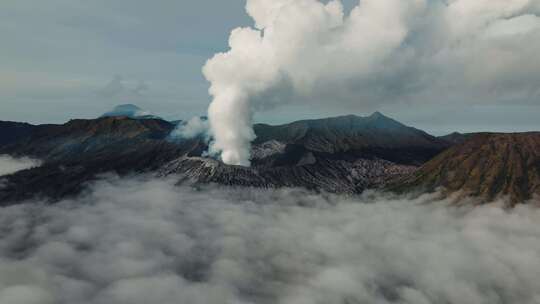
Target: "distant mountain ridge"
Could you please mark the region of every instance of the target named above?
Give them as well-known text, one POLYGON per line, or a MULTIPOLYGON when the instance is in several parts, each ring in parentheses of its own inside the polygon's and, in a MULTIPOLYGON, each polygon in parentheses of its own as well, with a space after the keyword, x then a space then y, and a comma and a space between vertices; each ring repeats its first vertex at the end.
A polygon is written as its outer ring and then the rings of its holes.
POLYGON ((513 202, 524 202, 540 191, 539 137, 537 133, 509 134, 453 134, 442 137, 434 137, 423 131, 407 126, 377 112, 365 117, 352 115, 314 120, 305 120, 277 126, 258 124, 254 126, 257 137, 252 146, 252 167, 229 166, 206 156, 208 144, 205 136, 171 140, 170 135, 178 124, 154 118, 141 119, 124 116, 103 117, 96 119, 76 119, 62 125, 34 125, 12 122, 0 122, 0 154, 35 157, 44 161, 42 166, 1 177, 0 205, 12 204, 37 196, 51 202, 80 193, 86 184, 109 172, 121 175, 147 174, 178 179, 179 183, 200 184, 215 183, 225 185, 271 188, 284 187, 298 187, 337 193, 360 193, 366 189, 388 189, 395 191, 435 190, 440 187, 482 197, 487 201, 503 195, 510 196, 513 202))
POLYGON ((162 120, 150 119, 141 120, 124 117, 106 117, 92 120, 73 120, 63 125, 38 125, 32 133, 16 142, 0 147, 0 154, 9 154, 13 156, 29 156, 43 160, 43 166, 18 172, 4 178, 3 186, 0 190, 0 205, 23 201, 35 196, 52 201, 79 194, 83 189, 85 184, 98 178, 99 174, 114 173, 121 175, 147 173, 155 171, 177 157, 188 153, 199 146, 199 140, 186 141, 180 144, 164 140, 176 125, 162 120))
POLYGON ((465 134, 457 132, 453 132, 453 133, 446 135, 437 137, 451 144, 457 144, 461 143, 465 141, 469 138, 475 134, 467 133, 469 134, 465 133, 465 134))
POLYGON ((36 126, 26 123, 15 122, 7 121, 0 121, 0 147, 17 141, 22 138, 24 138, 28 136, 35 130, 36 126))
POLYGON ((118 117, 123 116, 136 119, 162 119, 159 117, 154 115, 148 111, 146 111, 137 106, 133 104, 123 104, 117 106, 112 110, 103 114, 101 117, 118 117))
POLYGON ((16 141, 8 145, 0 146, 0 153, 29 156, 49 160, 65 160, 71 157, 89 156, 109 147, 120 148, 119 144, 123 142, 133 145, 144 139, 164 139, 175 126, 163 120, 152 119, 138 120, 125 117, 104 117, 96 119, 78 119, 72 120, 62 125, 46 125, 34 126, 16 141))
POLYGON ((331 154, 338 153, 356 152, 362 154, 369 154, 384 155, 386 150, 387 156, 383 158, 393 161, 402 162, 410 164, 421 164, 449 146, 447 142, 430 135, 425 132, 402 124, 378 112, 366 117, 351 115, 322 119, 297 121, 286 125, 272 126, 261 124, 255 125, 254 129, 257 136, 255 144, 263 143, 271 140, 275 140, 287 144, 295 143, 311 151, 331 154), (399 150, 400 154, 391 152, 399 150))
POLYGON ((392 179, 410 174, 417 166, 446 148, 445 143, 419 130, 405 126, 377 113, 368 117, 348 116, 317 120, 296 122, 286 126, 272 126, 259 124, 254 127, 259 139, 253 143, 253 166, 249 168, 230 166, 203 156, 208 146, 205 138, 199 137, 170 141, 168 135, 176 128, 176 124, 159 119, 140 119, 123 116, 114 116, 88 120, 76 119, 62 125, 49 125, 33 126, 31 131, 14 142, 0 146, 0 154, 35 157, 44 160, 44 166, 17 173, 7 177, 7 186, 0 190, 0 201, 19 201, 37 195, 54 199, 77 194, 86 183, 102 173, 134 174, 153 172, 160 176, 176 176, 185 183, 215 183, 240 186, 273 187, 299 187, 341 193, 358 193, 367 188, 381 187, 392 179))
POLYGON ((366 117, 351 115, 320 119, 299 121, 284 125, 274 126, 259 124, 254 126, 257 136, 255 143, 263 142, 273 139, 287 143, 296 142, 301 142, 309 148, 322 152, 334 152, 375 145, 382 147, 395 147, 406 141, 408 145, 431 146, 439 146, 440 142, 434 137, 421 130, 406 126, 378 112, 366 117))

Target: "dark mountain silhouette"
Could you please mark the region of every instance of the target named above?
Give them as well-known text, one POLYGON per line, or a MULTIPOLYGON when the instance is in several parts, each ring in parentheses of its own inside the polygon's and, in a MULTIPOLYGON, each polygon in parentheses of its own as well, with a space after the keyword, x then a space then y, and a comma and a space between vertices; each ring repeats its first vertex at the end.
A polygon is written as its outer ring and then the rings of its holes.
POLYGON ((453 133, 446 135, 438 137, 438 138, 447 142, 450 144, 457 144, 461 143, 465 141, 473 135, 475 134, 473 133, 469 133, 465 134, 457 132, 453 132, 453 133))
POLYGON ((40 167, 18 172, 4 178, 3 186, 0 190, 0 204, 5 204, 9 201, 19 201, 38 196, 53 200, 80 193, 84 184, 93 180, 100 174, 111 172, 122 175, 155 171, 168 162, 198 147, 200 142, 196 139, 173 144, 165 139, 175 125, 162 120, 152 119, 141 120, 124 117, 107 117, 92 120, 73 120, 63 125, 48 125, 34 126, 33 131, 13 143, 0 147, 0 154, 9 154, 15 156, 29 156, 43 160, 44 164, 40 167))
POLYGON ((35 130, 36 126, 27 123, 23 123, 6 121, 0 121, 0 148, 4 146, 15 142, 19 140, 28 136, 35 130))
POLYGON ((486 201, 506 195, 515 203, 525 201, 540 192, 540 133, 504 134, 454 134, 438 138, 417 129, 406 126, 379 113, 363 117, 353 115, 323 119, 300 121, 278 126, 258 124, 254 127, 257 137, 252 147, 252 167, 231 166, 204 156, 208 146, 205 138, 181 139, 168 137, 177 124, 158 119, 139 119, 122 116, 105 117, 88 120, 76 119, 62 125, 33 125, 11 122, 0 122, 0 154, 35 157, 43 160, 43 165, 3 177, 0 192, 0 205, 12 204, 36 196, 52 201, 79 194, 87 183, 106 173, 125 175, 146 173, 177 178, 179 182, 195 184, 215 183, 235 186, 272 187, 298 187, 340 193, 358 193, 371 188, 386 188, 399 191, 427 190, 432 191, 439 187, 481 197, 486 201))
POLYGON ((15 142, 0 149, 0 153, 30 156, 47 160, 47 161, 66 160, 83 157, 92 157, 100 153, 114 153, 125 149, 132 148, 149 140, 163 140, 175 126, 170 123, 162 120, 154 119, 137 120, 126 117, 105 117, 97 119, 86 120, 80 119, 72 120, 62 125, 46 125, 36 126, 28 133, 15 142))
POLYGON ((255 131, 257 135, 256 144, 272 140, 276 140, 283 143, 300 145, 308 150, 323 153, 357 153, 362 155, 371 154, 393 161, 415 165, 423 163, 448 146, 446 142, 430 135, 425 132, 402 124, 377 112, 370 116, 362 117, 353 115, 322 119, 301 121, 279 126, 272 126, 260 124, 255 126, 255 131))

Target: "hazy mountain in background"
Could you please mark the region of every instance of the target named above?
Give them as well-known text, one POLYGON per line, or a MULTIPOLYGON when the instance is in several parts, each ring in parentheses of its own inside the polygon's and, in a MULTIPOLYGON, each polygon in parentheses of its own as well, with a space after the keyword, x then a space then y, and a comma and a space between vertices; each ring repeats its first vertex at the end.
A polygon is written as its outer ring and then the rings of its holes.
POLYGON ((363 155, 373 154, 378 157, 397 162, 416 165, 421 164, 449 146, 446 142, 417 129, 409 127, 379 113, 378 111, 369 116, 363 117, 352 115, 322 119, 299 121, 279 126, 273 126, 260 124, 253 127, 257 135, 255 143, 260 144, 271 140, 275 140, 285 144, 301 145, 305 149, 315 152, 332 154, 339 153, 359 153, 363 155))
POLYGON ((467 140, 470 136, 475 135, 473 134, 465 134, 457 132, 453 132, 453 133, 447 135, 441 136, 439 136, 439 139, 446 141, 451 144, 456 144, 461 143, 467 140))
POLYGON ((150 112, 142 109, 134 104, 123 104, 117 106, 112 110, 103 114, 101 117, 108 117, 123 116, 131 118, 142 119, 162 119, 159 117, 154 115, 150 112))

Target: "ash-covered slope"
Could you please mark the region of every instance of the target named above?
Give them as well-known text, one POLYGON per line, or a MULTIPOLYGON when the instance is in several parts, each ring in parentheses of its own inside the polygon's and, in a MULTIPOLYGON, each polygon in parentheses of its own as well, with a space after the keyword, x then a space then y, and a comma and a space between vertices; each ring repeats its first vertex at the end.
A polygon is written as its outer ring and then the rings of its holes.
POLYGON ((359 193, 369 188, 378 188, 397 178, 407 176, 416 170, 415 166, 402 165, 380 159, 366 159, 360 158, 353 160, 318 158, 313 157, 313 162, 304 164, 270 167, 255 167, 229 166, 212 159, 197 157, 181 157, 163 167, 160 171, 160 176, 178 175, 181 181, 187 181, 191 183, 214 183, 226 185, 272 188, 287 187, 301 187, 313 190, 322 190, 335 193, 359 193))
POLYGON ((473 135, 462 143, 452 147, 425 164, 415 174, 396 185, 396 189, 403 191, 412 189, 433 190, 439 187, 443 187, 450 192, 460 191, 465 195, 478 196, 487 202, 500 197, 509 197, 512 204, 526 201, 536 195, 540 195, 540 132, 528 133, 501 134, 497 133, 481 133, 473 135))
POLYGON ((447 143, 419 130, 408 127, 379 113, 367 117, 347 116, 316 120, 301 121, 279 126, 273 126, 262 124, 255 125, 256 139, 253 146, 252 168, 228 166, 217 161, 196 157, 182 157, 168 164, 160 171, 161 175, 178 174, 181 178, 195 182, 264 187, 298 187, 342 193, 358 193, 368 188, 382 187, 392 180, 406 176, 415 170, 417 166, 449 147, 447 143))
POLYGON ((379 113, 367 117, 349 116, 298 122, 282 126, 256 125, 257 139, 253 146, 252 168, 229 166, 211 158, 203 157, 208 145, 203 138, 169 140, 169 135, 176 125, 159 119, 134 119, 126 117, 106 117, 90 120, 73 120, 63 125, 50 125, 34 126, 31 132, 15 141, 0 147, 0 154, 6 154, 39 158, 44 162, 43 166, 23 171, 6 177, 0 192, 0 203, 24 200, 35 195, 56 199, 79 193, 85 184, 103 173, 112 172, 122 175, 155 172, 161 176, 176 176, 179 180, 194 183, 214 183, 238 186, 269 187, 299 187, 341 193, 357 193, 369 188, 382 187, 391 181, 408 175, 423 163, 448 147, 447 143, 419 130, 405 126, 379 113))

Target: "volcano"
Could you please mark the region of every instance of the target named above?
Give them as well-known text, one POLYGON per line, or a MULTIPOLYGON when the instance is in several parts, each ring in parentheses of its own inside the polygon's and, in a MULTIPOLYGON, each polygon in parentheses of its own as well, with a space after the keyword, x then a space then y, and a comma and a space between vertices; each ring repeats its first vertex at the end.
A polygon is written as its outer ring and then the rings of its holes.
POLYGON ((482 197, 486 202, 504 196, 509 197, 513 203, 524 202, 540 192, 540 171, 540 133, 501 134, 497 133, 465 134, 436 137, 377 112, 366 117, 351 115, 320 119, 298 121, 282 125, 258 124, 254 126, 257 137, 252 146, 252 167, 230 166, 206 155, 208 140, 203 136, 171 139, 170 134, 178 124, 158 118, 147 117, 143 119, 125 116, 107 116, 94 119, 75 119, 61 125, 34 125, 12 122, 0 122, 0 153, 18 157, 32 157, 43 161, 41 166, 2 177, 0 200, 4 206, 36 197, 52 202, 81 193, 88 182, 98 179, 101 174, 133 175, 146 174, 177 179, 179 184, 206 184, 213 183, 231 186, 270 188, 299 187, 317 191, 354 194, 370 189, 385 189, 398 192, 443 189, 449 193, 459 191, 467 195, 482 197))

